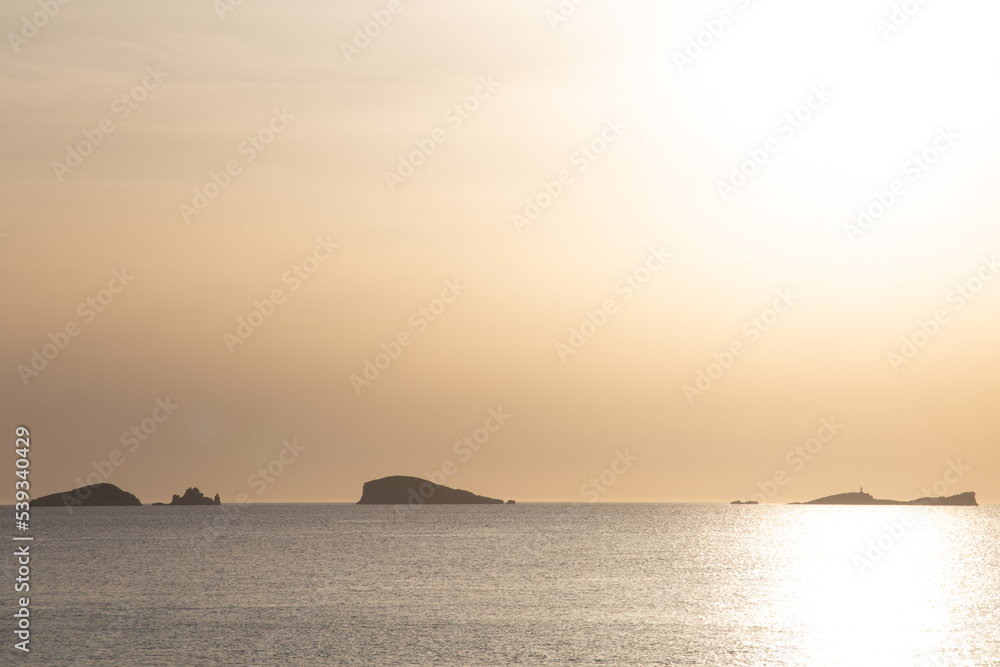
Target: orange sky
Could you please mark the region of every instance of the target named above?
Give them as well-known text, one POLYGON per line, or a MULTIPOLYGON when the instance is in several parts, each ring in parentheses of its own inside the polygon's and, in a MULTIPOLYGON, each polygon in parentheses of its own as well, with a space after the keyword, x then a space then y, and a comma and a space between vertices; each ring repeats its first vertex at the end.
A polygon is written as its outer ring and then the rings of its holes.
POLYGON ((559 2, 362 2, 346 8, 317 1, 71 2, 41 19, 37 2, 11 0, 0 11, 6 43, 0 53, 3 218, 0 222, 0 301, 5 312, 1 401, 9 435, 22 422, 33 430, 32 491, 37 496, 101 478, 153 503, 193 485, 228 500, 245 491, 257 502, 358 500, 363 481, 391 474, 429 476, 481 494, 524 501, 657 501, 802 500, 863 486, 880 497, 912 498, 926 489, 978 492, 980 503, 1000 502, 998 435, 1000 292, 996 195, 1000 49, 992 33, 1000 9, 927 4, 914 15, 893 16, 893 4, 854 0, 815 8, 788 0, 697 3, 592 0, 563 16, 559 2))

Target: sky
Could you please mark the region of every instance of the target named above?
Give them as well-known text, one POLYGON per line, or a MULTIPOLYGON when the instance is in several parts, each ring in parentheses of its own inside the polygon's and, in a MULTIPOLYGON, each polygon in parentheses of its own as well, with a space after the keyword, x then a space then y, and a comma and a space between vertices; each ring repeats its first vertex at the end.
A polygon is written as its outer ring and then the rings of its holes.
POLYGON ((879 497, 906 499, 976 490, 980 503, 999 503, 1000 300, 998 211, 1000 46, 994 36, 1000 5, 969 0, 946 3, 721 1, 382 0, 346 3, 262 0, 78 1, 10 0, 0 8, 0 196, 0 300, 4 314, 0 398, 11 445, 18 424, 30 428, 33 497, 106 480, 152 503, 194 486, 227 502, 244 493, 254 502, 355 502, 365 481, 395 474, 423 477, 494 498, 563 502, 789 502, 863 488, 879 497))

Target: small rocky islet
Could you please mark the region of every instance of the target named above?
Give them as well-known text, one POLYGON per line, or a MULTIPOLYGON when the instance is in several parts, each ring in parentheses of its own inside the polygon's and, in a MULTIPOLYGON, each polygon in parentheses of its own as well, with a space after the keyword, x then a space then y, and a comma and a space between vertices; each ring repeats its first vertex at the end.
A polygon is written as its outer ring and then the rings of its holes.
POLYGON ((183 506, 206 505, 221 505, 221 500, 219 494, 214 495, 214 499, 206 497, 197 487, 189 487, 182 496, 174 494, 169 504, 160 502, 153 503, 154 506, 183 506))

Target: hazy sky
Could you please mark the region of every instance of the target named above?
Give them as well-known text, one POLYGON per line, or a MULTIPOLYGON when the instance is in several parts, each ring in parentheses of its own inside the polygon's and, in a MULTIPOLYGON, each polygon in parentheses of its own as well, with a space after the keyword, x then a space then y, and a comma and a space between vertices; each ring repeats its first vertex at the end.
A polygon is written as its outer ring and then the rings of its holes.
POLYGON ((997 197, 1000 101, 1000 5, 970 0, 926 4, 910 15, 886 2, 591 0, 563 16, 556 0, 405 0, 340 3, 271 0, 73 1, 64 4, 10 0, 2 4, 0 290, 4 335, 0 400, 11 446, 18 423, 33 430, 32 491, 37 496, 101 478, 153 503, 195 485, 228 501, 244 491, 255 501, 357 501, 364 481, 391 474, 438 475, 448 485, 519 501, 657 501, 802 500, 863 486, 882 498, 974 490, 982 503, 999 503, 1000 265, 997 197))

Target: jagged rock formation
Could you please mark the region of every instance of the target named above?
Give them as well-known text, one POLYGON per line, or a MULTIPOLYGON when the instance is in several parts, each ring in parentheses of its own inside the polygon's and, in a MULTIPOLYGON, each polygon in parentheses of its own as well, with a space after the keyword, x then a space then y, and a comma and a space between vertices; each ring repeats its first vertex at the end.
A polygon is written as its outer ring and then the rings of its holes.
MULTIPOLYGON (((173 495, 169 506, 175 506, 182 505, 186 506, 195 505, 221 505, 221 500, 217 493, 213 500, 203 495, 197 487, 187 488, 183 496, 173 495)), ((163 506, 165 503, 153 503, 153 505, 159 506, 163 506)))

